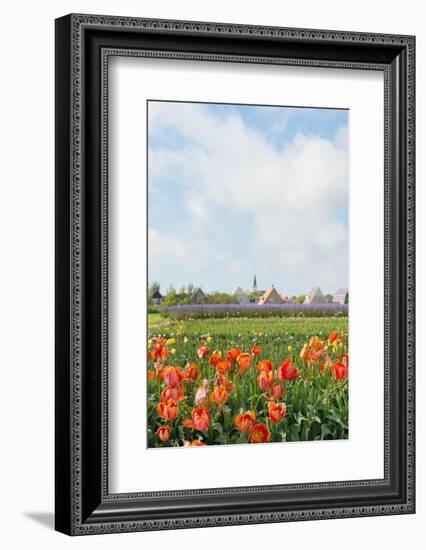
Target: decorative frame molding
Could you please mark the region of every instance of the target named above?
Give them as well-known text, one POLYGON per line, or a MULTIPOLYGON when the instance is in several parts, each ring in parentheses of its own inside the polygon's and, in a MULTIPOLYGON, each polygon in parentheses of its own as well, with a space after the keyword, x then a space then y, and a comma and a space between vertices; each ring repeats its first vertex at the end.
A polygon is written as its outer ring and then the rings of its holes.
POLYGON ((193 22, 82 15, 69 15, 56 21, 56 415, 56 529, 74 535, 132 531, 411 513, 415 510, 414 407, 414 283, 415 62, 415 37, 405 36, 193 22), (108 215, 108 58, 119 55, 161 58, 327 67, 383 71, 385 83, 385 197, 385 407, 384 480, 372 480, 148 493, 109 494, 107 469, 108 341, 108 215), (187 500, 187 507, 175 508, 173 502, 176 497, 187 500), (217 510, 207 513, 202 508, 208 506, 217 510))

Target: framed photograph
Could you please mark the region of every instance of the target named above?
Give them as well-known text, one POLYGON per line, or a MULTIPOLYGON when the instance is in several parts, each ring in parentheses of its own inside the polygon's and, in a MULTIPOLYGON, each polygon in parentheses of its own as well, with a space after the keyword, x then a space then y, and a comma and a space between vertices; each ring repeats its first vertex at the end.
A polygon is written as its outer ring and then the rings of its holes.
POLYGON ((56 530, 73 535, 415 513, 414 389, 414 321, 415 37, 409 36, 72 14, 56 20, 56 530))

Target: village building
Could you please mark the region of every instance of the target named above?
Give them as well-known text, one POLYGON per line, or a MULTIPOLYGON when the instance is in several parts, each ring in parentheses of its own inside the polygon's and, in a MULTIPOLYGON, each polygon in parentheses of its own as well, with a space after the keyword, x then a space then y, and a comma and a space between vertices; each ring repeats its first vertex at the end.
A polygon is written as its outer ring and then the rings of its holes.
POLYGON ((195 288, 193 293, 191 297, 191 304, 201 304, 205 303, 206 298, 205 294, 200 287, 196 287, 198 288, 195 288))
POLYGON ((163 302, 164 298, 162 294, 158 291, 160 290, 156 290, 152 295, 151 300, 152 298, 152 303, 155 305, 159 305, 163 302))
POLYGON ((277 291, 273 285, 270 288, 265 291, 261 297, 258 302, 259 305, 272 304, 280 304, 282 303, 280 294, 277 291))
POLYGON ((306 295, 304 303, 307 304, 320 304, 325 303, 325 300, 320 288, 318 287, 313 287, 310 292, 306 295))
POLYGON ((250 303, 250 298, 247 292, 246 292, 239 286, 235 289, 234 294, 235 298, 236 297, 238 305, 239 304, 246 304, 250 303))
POLYGON ((332 302, 335 303, 344 304, 348 303, 349 299, 349 295, 348 290, 347 288, 341 288, 334 293, 333 296, 332 302))

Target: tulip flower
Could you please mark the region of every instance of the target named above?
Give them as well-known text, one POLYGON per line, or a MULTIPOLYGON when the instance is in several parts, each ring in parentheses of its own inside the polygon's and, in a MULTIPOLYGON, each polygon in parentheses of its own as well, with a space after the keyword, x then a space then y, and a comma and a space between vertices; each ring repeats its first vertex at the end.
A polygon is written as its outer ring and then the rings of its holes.
POLYGON ((209 349, 204 344, 197 349, 197 354, 200 359, 201 359, 209 355, 209 349))
POLYGON ((160 337, 158 337, 155 341, 153 349, 148 353, 148 358, 151 359, 157 360, 158 359, 166 360, 168 357, 168 353, 164 340, 160 337))
POLYGON ((205 407, 198 407, 192 409, 191 413, 192 419, 186 419, 181 422, 185 427, 190 428, 196 429, 200 431, 207 431, 210 421, 210 417, 208 409, 205 407))
POLYGON ((322 351, 324 347, 324 342, 317 336, 312 336, 309 342, 309 347, 314 351, 322 351))
POLYGON ((270 433, 267 427, 264 423, 258 423, 253 426, 252 429, 251 433, 250 440, 252 443, 261 443, 268 442, 270 439, 270 433))
POLYGON ((184 444, 185 447, 197 447, 206 446, 206 443, 203 442, 199 440, 193 440, 191 441, 185 441, 184 444))
POLYGON ((183 374, 183 378, 186 380, 191 381, 197 381, 198 379, 199 374, 197 365, 194 363, 187 363, 184 370, 183 374))
POLYGON ((268 372, 269 372, 273 371, 274 367, 274 366, 271 360, 267 359, 268 360, 263 360, 259 361, 257 366, 259 371, 265 370, 268 372))
POLYGON ((231 369, 231 364, 228 359, 224 361, 219 361, 216 365, 216 369, 218 373, 223 374, 224 374, 230 371, 231 369))
POLYGON ((273 375, 272 371, 270 371, 262 370, 258 376, 257 379, 259 386, 262 391, 266 391, 270 388, 272 381, 272 375, 273 375))
POLYGON ((241 373, 243 373, 250 369, 251 363, 251 358, 249 353, 240 353, 240 354, 237 359, 240 370, 241 373))
POLYGON ((169 439, 172 431, 171 427, 167 426, 162 426, 157 429, 156 433, 159 439, 163 442, 167 442, 169 439))
POLYGON ((179 414, 179 410, 175 400, 169 399, 166 403, 162 401, 157 405, 158 414, 164 419, 169 420, 173 420, 177 418, 179 414))
POLYGON ((232 362, 232 363, 236 362, 238 358, 241 353, 240 349, 237 348, 233 348, 227 352, 226 359, 227 360, 232 362))
POLYGON ((245 433, 250 432, 256 421, 255 411, 249 411, 240 414, 235 417, 234 423, 238 430, 245 433))
POLYGON ((300 375, 300 371, 297 370, 292 363, 292 359, 288 357, 282 364, 280 368, 279 366, 278 373, 280 380, 286 380, 290 381, 294 380, 300 375))
POLYGON ((217 373, 216 373, 214 382, 216 387, 217 386, 222 386, 229 392, 234 390, 235 388, 234 384, 229 380, 225 374, 217 373))
POLYGON ((229 396, 228 392, 224 386, 220 385, 221 386, 215 386, 215 387, 210 397, 211 401, 217 405, 224 405, 227 401, 229 397, 229 396))
POLYGON ((254 345, 251 350, 252 355, 255 356, 255 357, 260 355, 261 351, 261 347, 257 345, 254 345))
POLYGON ((274 402, 270 402, 269 405, 268 409, 269 415, 269 420, 274 424, 279 423, 284 417, 286 413, 286 408, 285 404, 279 404, 274 402))
POLYGON ((209 359, 209 364, 216 366, 221 360, 221 352, 214 352, 209 359))
POLYGON ((271 389, 271 397, 276 400, 280 400, 283 396, 285 391, 284 388, 280 382, 275 382, 277 383, 274 383, 271 389))
POLYGON ((182 374, 179 368, 170 366, 168 366, 164 369, 163 374, 163 378, 164 380, 170 387, 175 388, 181 384, 182 380, 182 374))
POLYGON ((338 380, 346 380, 348 377, 348 368, 346 364, 342 362, 336 362, 334 365, 334 371, 335 379, 338 380))
POLYGON ((169 386, 165 387, 167 388, 164 388, 161 394, 161 400, 166 403, 171 399, 175 401, 186 399, 185 394, 185 388, 182 387, 178 388, 173 388, 169 386))

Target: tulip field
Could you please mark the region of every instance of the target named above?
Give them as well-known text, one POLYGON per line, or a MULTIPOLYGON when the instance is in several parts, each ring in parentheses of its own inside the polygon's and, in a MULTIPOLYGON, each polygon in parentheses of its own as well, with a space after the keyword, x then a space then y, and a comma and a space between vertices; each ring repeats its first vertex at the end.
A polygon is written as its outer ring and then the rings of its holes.
POLYGON ((148 447, 203 446, 225 444, 334 440, 348 438, 348 371, 349 361, 347 317, 295 317, 184 319, 165 319, 153 313, 148 320, 148 358, 147 381, 148 405, 148 447))

